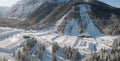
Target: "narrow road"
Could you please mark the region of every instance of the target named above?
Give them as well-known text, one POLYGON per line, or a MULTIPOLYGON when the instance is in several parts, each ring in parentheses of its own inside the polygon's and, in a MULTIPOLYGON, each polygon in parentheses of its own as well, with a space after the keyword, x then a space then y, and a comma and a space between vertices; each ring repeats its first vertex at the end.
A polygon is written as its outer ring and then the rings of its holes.
POLYGON ((23 31, 13 31, 15 32, 4 33, 6 34, 0 35, 0 39, 4 39, 14 35, 22 32, 23 31))
POLYGON ((13 52, 7 49, 0 48, 0 52, 6 53, 10 53, 13 52))

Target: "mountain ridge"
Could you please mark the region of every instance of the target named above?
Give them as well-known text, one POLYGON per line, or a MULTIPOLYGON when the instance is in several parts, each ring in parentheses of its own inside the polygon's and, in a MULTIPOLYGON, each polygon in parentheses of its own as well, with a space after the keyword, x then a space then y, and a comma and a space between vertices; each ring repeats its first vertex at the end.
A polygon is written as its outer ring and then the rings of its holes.
MULTIPOLYGON (((74 24, 75 22, 74 20, 77 20, 77 25, 75 26, 76 28, 76 30, 68 32, 67 33, 74 33, 76 34, 79 33, 87 32, 88 33, 94 36, 96 35, 91 34, 94 33, 95 29, 98 31, 96 34, 97 35, 98 32, 98 35, 102 34, 113 35, 119 35, 120 33, 119 29, 120 25, 119 24, 115 25, 115 23, 119 23, 119 19, 116 19, 117 18, 119 18, 120 14, 119 8, 116 8, 99 1, 93 0, 89 0, 86 2, 84 2, 70 1, 66 3, 58 4, 57 5, 52 3, 46 2, 43 3, 35 6, 37 6, 37 8, 31 11, 29 12, 31 13, 28 12, 29 15, 25 15, 24 14, 23 19, 24 17, 25 16, 25 19, 21 21, 16 22, 15 27, 27 29, 39 29, 48 28, 52 26, 55 26, 56 28, 56 24, 60 19, 65 20, 62 23, 61 25, 57 26, 56 31, 63 32, 61 33, 65 33, 67 32, 65 30, 66 27, 68 26, 68 28, 74 28, 74 26, 73 25, 67 25, 68 23, 70 24, 73 22, 69 23, 71 21, 73 21, 74 24), (83 9, 85 9, 84 14, 81 13, 82 8, 83 9), (94 32, 93 30, 89 31, 88 32, 88 27, 89 29, 89 30, 93 28, 94 28, 94 32), (116 17, 113 18, 109 18, 115 15, 116 17), (84 23, 83 19, 84 20, 88 21, 84 23), (112 21, 115 19, 117 20, 116 21, 112 21), (111 22, 115 22, 114 24, 111 22), (86 15, 87 17, 83 16, 86 15), (92 27, 89 28, 89 26, 90 26, 92 27), (76 7, 76 9, 73 8, 76 7), (78 17, 78 21, 77 19, 78 17), (86 25, 84 24, 86 23, 86 25), (84 7, 81 7, 82 6, 84 7), (65 16, 66 15, 68 16, 65 16), (63 18, 64 16, 64 19, 63 18), (75 18, 76 16, 76 19, 75 18), (109 30, 111 31, 108 31, 109 30), (76 33, 75 32, 76 32, 78 32, 76 33)), ((20 15, 22 15, 21 13, 20 15)), ((53 29, 55 29, 54 27, 53 29)))

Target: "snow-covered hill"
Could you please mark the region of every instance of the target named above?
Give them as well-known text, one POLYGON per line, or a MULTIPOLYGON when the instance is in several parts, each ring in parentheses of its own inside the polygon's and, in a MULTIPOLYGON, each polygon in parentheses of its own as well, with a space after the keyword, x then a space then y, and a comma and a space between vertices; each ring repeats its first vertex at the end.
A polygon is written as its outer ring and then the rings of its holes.
MULTIPOLYGON (((13 6, 8 14, 10 14, 7 16, 12 17, 17 17, 18 18, 23 17, 21 18, 25 17, 33 11, 35 10, 33 9, 35 9, 43 3, 45 2, 49 2, 53 4, 59 4, 71 1, 69 0, 22 0, 20 1, 13 6), (12 15, 11 16, 11 14, 12 14, 12 15)), ((116 2, 119 2, 119 0, 113 1, 114 2, 107 0, 98 0, 101 1, 115 7, 118 7, 119 9, 119 3, 116 2)))
POLYGON ((22 0, 18 2, 13 6, 8 14, 10 14, 7 16, 12 17, 22 18, 26 16, 31 12, 37 7, 41 5, 44 1, 45 0, 22 0))
POLYGON ((9 55, 5 58, 10 58, 14 60, 15 58, 22 61, 30 61, 29 58, 33 61, 40 61, 40 60, 44 61, 48 61, 52 59, 57 59, 55 58, 56 56, 58 61, 68 61, 73 60, 77 61, 81 60, 92 52, 97 52, 101 51, 101 48, 108 50, 114 47, 113 45, 116 40, 118 40, 120 33, 120 24, 119 26, 120 20, 120 9, 109 5, 104 3, 97 0, 21 0, 14 6, 11 9, 8 16, 9 17, 6 21, 3 17, 2 21, 0 18, 0 25, 6 27, 0 27, 0 53, 1 51, 3 56, 9 55), (58 50, 56 46, 56 43, 54 48, 53 46, 56 41, 59 48, 58 50), (5 28, 7 27, 13 27, 11 28, 5 28), (13 29, 17 27, 18 29, 13 29), (13 55, 11 55, 12 53, 13 51, 13 55), (21 29, 20 30, 19 28, 23 28, 21 29), (56 50, 56 48, 57 49, 57 53, 56 50), (17 19, 12 19, 15 18, 17 19), (23 59, 25 60, 20 60, 23 59))
POLYGON ((8 16, 10 17, 23 18, 25 17, 37 8, 44 3, 47 2, 54 4, 56 4, 66 2, 70 0, 21 0, 19 1, 13 6, 8 14, 10 14, 8 16))
POLYGON ((27 1, 21 0, 19 3, 12 7, 10 14, 10 16, 20 18, 22 19, 21 22, 15 25, 17 27, 28 29, 42 29, 47 27, 48 28, 52 26, 53 29, 58 29, 56 30, 66 34, 71 35, 79 35, 81 33, 87 33, 94 37, 100 36, 105 34, 110 35, 118 35, 120 31, 119 27, 119 19, 116 19, 120 17, 120 9, 110 6, 102 2, 94 0, 90 1, 83 0, 84 3, 87 3, 85 4, 79 4, 79 0, 78 3, 75 1, 69 1, 69 0, 65 2, 61 1, 52 0, 47 1, 43 0, 33 0, 27 1), (51 3, 53 2, 57 2, 55 3, 51 3), (60 22, 59 25, 57 23, 60 22), (56 25, 57 24, 57 28, 56 25))

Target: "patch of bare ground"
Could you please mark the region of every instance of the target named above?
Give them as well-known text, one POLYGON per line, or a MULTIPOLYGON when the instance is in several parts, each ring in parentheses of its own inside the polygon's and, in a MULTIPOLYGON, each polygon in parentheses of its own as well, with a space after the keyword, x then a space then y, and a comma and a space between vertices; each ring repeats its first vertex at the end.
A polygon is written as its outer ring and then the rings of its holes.
POLYGON ((18 25, 20 21, 20 20, 13 19, 5 18, 0 18, 0 26, 3 27, 19 27, 19 25, 18 25))

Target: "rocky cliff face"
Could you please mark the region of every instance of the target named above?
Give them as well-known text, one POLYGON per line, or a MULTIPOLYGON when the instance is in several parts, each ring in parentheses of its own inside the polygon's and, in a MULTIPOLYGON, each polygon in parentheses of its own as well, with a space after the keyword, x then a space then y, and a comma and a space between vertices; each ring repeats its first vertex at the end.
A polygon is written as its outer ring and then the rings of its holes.
POLYGON ((12 15, 20 18, 27 18, 23 21, 18 22, 17 27, 21 27, 25 29, 40 29, 49 28, 56 29, 56 31, 58 31, 68 35, 78 35, 82 33, 87 33, 94 37, 104 35, 119 35, 120 33, 120 24, 119 26, 120 20, 120 9, 113 7, 99 1, 93 0, 91 4, 91 1, 86 3, 75 2, 71 0, 72 1, 66 0, 68 1, 64 0, 66 1, 58 0, 60 1, 52 0, 47 1, 38 0, 34 0, 36 1, 30 0, 32 1, 27 1, 27 5, 16 4, 11 11, 12 15), (62 4, 59 4, 60 3, 62 4))

